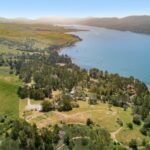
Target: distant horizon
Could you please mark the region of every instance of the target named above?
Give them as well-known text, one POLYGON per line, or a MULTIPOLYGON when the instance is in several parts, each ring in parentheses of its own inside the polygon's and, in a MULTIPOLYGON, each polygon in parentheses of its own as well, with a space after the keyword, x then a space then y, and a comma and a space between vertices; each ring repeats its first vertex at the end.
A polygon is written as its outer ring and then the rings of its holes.
POLYGON ((16 18, 21 17, 33 19, 40 18, 43 16, 65 16, 70 18, 71 17, 83 18, 91 16, 98 17, 102 18, 103 16, 108 17, 113 17, 113 16, 121 18, 125 16, 142 15, 146 14, 150 16, 150 1, 144 0, 125 0, 127 1, 114 0, 113 1, 107 0, 57 0, 53 1, 47 0, 40 1, 32 0, 7 0, 0 2, 0 16, 2 16, 5 18, 16 18))
POLYGON ((77 19, 92 18, 115 18, 122 19, 123 18, 135 16, 136 17, 145 16, 149 16, 150 18, 150 14, 146 14, 136 15, 137 14, 134 15, 120 16, 121 17, 117 16, 86 16, 82 17, 74 16, 70 17, 72 16, 41 16, 34 18, 21 16, 15 17, 10 17, 0 16, 0 18, 9 19, 25 19, 32 20, 36 20, 44 18, 48 18, 59 19, 77 19))

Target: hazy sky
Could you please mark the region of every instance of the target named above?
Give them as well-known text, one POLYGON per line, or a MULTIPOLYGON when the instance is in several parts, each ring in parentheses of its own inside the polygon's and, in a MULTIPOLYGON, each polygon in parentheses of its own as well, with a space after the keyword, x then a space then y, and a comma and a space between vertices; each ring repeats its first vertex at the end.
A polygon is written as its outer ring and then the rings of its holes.
POLYGON ((85 17, 94 16, 98 17, 113 16, 117 16, 119 17, 131 15, 150 15, 150 0, 1 0, 0 3, 0 16, 3 17, 21 17, 36 18, 44 16, 56 16, 77 17, 85 17))

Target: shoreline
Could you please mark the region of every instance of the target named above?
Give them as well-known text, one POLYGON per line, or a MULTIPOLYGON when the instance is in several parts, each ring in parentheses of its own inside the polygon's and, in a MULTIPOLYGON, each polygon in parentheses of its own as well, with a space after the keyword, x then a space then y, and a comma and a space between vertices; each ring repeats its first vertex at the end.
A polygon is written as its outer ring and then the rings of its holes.
POLYGON ((148 88, 149 93, 150 91, 150 85, 148 84, 146 84, 148 88))
MULTIPOLYGON (((71 32, 70 32, 72 36, 76 37, 78 40, 79 41, 74 41, 76 42, 69 44, 71 45, 61 47, 61 48, 57 50, 58 54, 61 55, 62 55, 61 52, 62 52, 64 48, 69 48, 74 47, 77 42, 80 42, 84 39, 82 39, 78 36, 74 34, 71 32)), ((145 81, 144 83, 147 87, 149 92, 150 92, 150 84, 147 84, 145 81)), ((75 58, 70 57, 69 55, 68 58, 69 56, 72 62, 75 58)), ((77 64, 75 65, 79 66, 81 68, 87 69, 77 64)), ((138 78, 139 81, 143 81, 142 80, 138 78)), ((123 76, 119 74, 121 73, 117 73, 121 76, 123 76)), ((132 32, 133 31, 130 31, 128 32, 132 32)), ((76 32, 78 32, 77 30, 76 32)), ((139 34, 138 32, 137 34, 139 34)), ((88 30, 87 29, 87 31, 88 31, 88 30)), ((135 32, 133 32, 133 33, 134 33, 135 32)), ((125 77, 125 76, 124 75, 124 77, 125 77)))

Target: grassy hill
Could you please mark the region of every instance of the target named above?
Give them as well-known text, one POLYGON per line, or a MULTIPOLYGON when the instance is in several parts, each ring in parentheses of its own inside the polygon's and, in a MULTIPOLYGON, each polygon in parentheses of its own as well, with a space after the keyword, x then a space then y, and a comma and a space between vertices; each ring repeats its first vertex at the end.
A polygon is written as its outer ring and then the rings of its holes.
POLYGON ((124 31, 129 31, 133 32, 138 33, 150 34, 150 16, 127 16, 129 17, 121 18, 86 18, 78 21, 79 24, 94 26, 98 27, 102 27, 112 29, 124 31))
POLYGON ((66 46, 72 45, 74 43, 80 40, 78 37, 69 34, 65 34, 65 32, 73 31, 62 27, 59 27, 50 25, 30 24, 31 25, 25 24, 15 24, 5 23, 1 23, 0 26, 0 45, 8 46, 10 50, 11 49, 23 50, 34 51, 43 50, 43 49, 56 47, 59 48, 66 46))
POLYGON ((0 107, 0 115, 8 114, 9 115, 14 118, 18 118, 19 116, 19 98, 17 94, 17 90, 20 84, 21 86, 22 82, 18 79, 19 78, 13 75, 9 75, 9 68, 5 67, 0 67, 0 104, 1 102, 0 107))
MULTIPOLYGON (((94 123, 99 125, 108 130, 111 134, 113 139, 122 143, 123 144, 128 145, 128 142, 132 139, 137 139, 139 145, 141 144, 143 139, 150 140, 149 138, 144 136, 140 133, 140 129, 142 125, 141 126, 133 125, 133 130, 132 130, 127 127, 127 123, 133 122, 132 121, 132 117, 131 112, 132 114, 131 108, 130 108, 126 111, 119 107, 115 107, 113 106, 110 111, 108 104, 101 103, 97 105, 90 105, 86 102, 84 101, 80 101, 79 103, 80 107, 68 112, 62 112, 54 111, 46 113, 31 111, 26 113, 26 118, 29 122, 38 124, 36 125, 41 128, 49 125, 53 125, 62 122, 69 124, 78 124, 85 125, 88 118, 91 118, 94 122, 94 123), (122 127, 119 125, 117 120, 121 120, 123 122, 123 126, 122 127)), ((23 109, 26 105, 26 100, 22 100, 20 104, 21 108, 23 109)), ((32 101, 32 103, 38 103, 33 101, 32 101)))

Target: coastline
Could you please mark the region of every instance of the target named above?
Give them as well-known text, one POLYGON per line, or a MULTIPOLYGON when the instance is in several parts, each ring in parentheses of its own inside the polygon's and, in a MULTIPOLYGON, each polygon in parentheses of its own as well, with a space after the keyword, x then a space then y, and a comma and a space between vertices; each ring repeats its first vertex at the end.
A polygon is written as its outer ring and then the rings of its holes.
POLYGON ((148 88, 149 93, 150 91, 150 85, 148 84, 146 84, 148 88))

